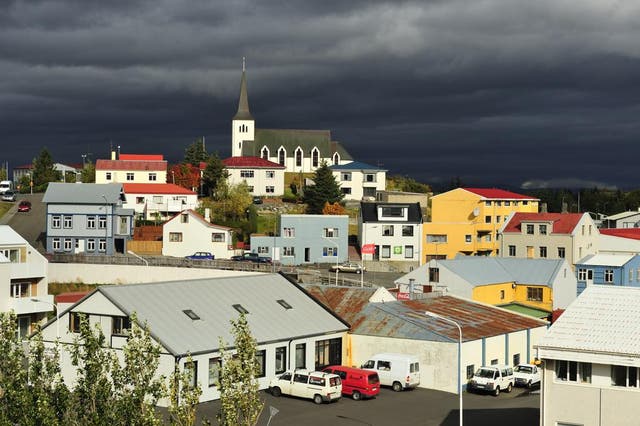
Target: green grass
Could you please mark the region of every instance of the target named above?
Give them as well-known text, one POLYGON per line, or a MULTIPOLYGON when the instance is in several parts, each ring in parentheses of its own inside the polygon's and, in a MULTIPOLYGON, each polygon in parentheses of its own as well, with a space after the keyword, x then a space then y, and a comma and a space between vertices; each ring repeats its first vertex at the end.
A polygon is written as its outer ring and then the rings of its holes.
POLYGON ((0 202, 0 217, 4 216, 7 212, 12 207, 14 203, 6 202, 0 202))

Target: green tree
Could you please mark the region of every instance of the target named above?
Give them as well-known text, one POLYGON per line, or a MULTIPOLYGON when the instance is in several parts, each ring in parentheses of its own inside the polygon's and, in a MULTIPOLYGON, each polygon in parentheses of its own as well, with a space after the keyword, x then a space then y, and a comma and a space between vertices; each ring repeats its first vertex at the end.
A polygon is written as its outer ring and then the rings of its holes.
POLYGON ((236 321, 231 321, 235 344, 236 352, 235 356, 224 349, 226 345, 221 338, 219 345, 222 357, 222 366, 219 378, 220 401, 221 407, 217 417, 221 426, 234 426, 238 425, 251 426, 256 424, 264 406, 264 402, 260 400, 258 382, 256 378, 260 367, 256 357, 257 351, 257 343, 252 335, 245 315, 241 313, 236 321))
POLYGON ((24 368, 25 354, 17 334, 17 316, 12 313, 0 313, 0 320, 0 362, 0 424, 4 425, 23 424, 29 424, 28 412, 32 409, 27 391, 27 376, 24 368))
POLYGON ((218 193, 222 182, 226 182, 226 180, 228 175, 222 161, 217 154, 213 154, 208 157, 206 167, 203 173, 203 179, 204 193, 213 198, 219 197, 218 193))
POLYGON ((96 176, 95 165, 90 161, 92 160, 87 160, 87 161, 84 166, 81 173, 81 178, 83 183, 95 183, 95 174, 96 176))
POLYGON ((200 162, 204 162, 208 161, 209 156, 206 151, 203 138, 198 138, 185 149, 184 159, 183 163, 190 164, 196 166, 198 166, 200 162))
POLYGON ((248 184, 244 181, 235 185, 229 185, 228 192, 226 199, 226 204, 225 208, 227 216, 233 220, 236 221, 241 218, 247 218, 246 212, 248 208, 252 203, 252 196, 249 191, 248 184))
MULTIPOLYGON (((170 417, 170 424, 176 426, 191 426, 195 424, 196 410, 202 390, 197 381, 193 380, 194 368, 187 368, 180 370, 179 366, 176 362, 175 370, 170 378, 169 389, 170 405, 168 409, 170 417), (195 386, 191 383, 195 382, 195 386)), ((185 362, 185 367, 193 366, 193 361, 190 354, 185 362)))
POLYGON ((33 171, 34 191, 39 192, 46 190, 48 183, 60 180, 59 172, 55 170, 54 161, 49 151, 44 147, 41 151, 38 157, 33 160, 33 171))
POLYGON ((316 171, 314 177, 314 185, 306 186, 304 190, 304 201, 307 205, 307 214, 321 214, 326 202, 332 204, 341 201, 344 195, 341 191, 339 186, 326 162, 323 162, 320 167, 316 171))

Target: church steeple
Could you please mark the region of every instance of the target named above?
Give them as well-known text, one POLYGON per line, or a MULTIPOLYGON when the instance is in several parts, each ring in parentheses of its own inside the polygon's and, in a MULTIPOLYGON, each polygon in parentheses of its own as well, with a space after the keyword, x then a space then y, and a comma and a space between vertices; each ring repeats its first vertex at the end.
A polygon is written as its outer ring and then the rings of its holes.
POLYGON ((243 65, 241 82, 238 109, 236 114, 233 118, 233 120, 253 120, 249 108, 247 89, 246 76, 245 59, 243 56, 243 65))

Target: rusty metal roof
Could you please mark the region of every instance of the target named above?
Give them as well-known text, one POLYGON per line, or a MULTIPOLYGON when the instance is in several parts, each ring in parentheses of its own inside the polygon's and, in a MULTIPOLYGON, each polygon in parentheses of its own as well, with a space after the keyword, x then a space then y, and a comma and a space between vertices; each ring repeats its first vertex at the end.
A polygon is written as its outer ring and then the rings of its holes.
POLYGON ((364 288, 342 287, 302 284, 302 287, 308 292, 317 300, 325 306, 333 311, 345 321, 350 324, 369 302, 369 300, 377 290, 374 288, 364 288))

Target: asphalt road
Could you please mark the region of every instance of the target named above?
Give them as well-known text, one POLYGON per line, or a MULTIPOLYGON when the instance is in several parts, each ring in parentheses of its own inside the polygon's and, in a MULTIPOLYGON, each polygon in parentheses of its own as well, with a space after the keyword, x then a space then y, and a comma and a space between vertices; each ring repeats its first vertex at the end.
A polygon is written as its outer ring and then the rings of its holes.
MULTIPOLYGON (((329 404, 315 405, 311 400, 294 398, 284 396, 276 398, 265 392, 260 392, 265 405, 263 411, 257 424, 275 426, 294 425, 316 426, 356 426, 360 425, 379 426, 453 426, 459 424, 459 399, 457 394, 422 389, 418 389, 396 393, 389 389, 383 388, 380 394, 375 399, 355 401, 343 396, 339 401, 329 404), (268 421, 274 408, 278 412, 268 421)), ((463 393, 463 415, 465 424, 475 426, 510 424, 521 426, 539 426, 539 407, 540 401, 538 391, 530 392, 523 389, 515 389, 510 394, 502 393, 497 397, 484 394, 463 393)), ((220 406, 218 401, 199 405, 197 425, 204 418, 210 420, 212 425, 218 424, 215 419, 220 406)))
POLYGON ((40 252, 44 254, 44 243, 43 239, 45 231, 45 207, 42 201, 43 193, 37 194, 18 194, 17 201, 13 203, 13 207, 0 219, 0 224, 5 224, 9 225, 20 235, 24 238, 34 247, 40 252), (31 201, 32 207, 31 212, 17 212, 17 206, 22 199, 31 201))

